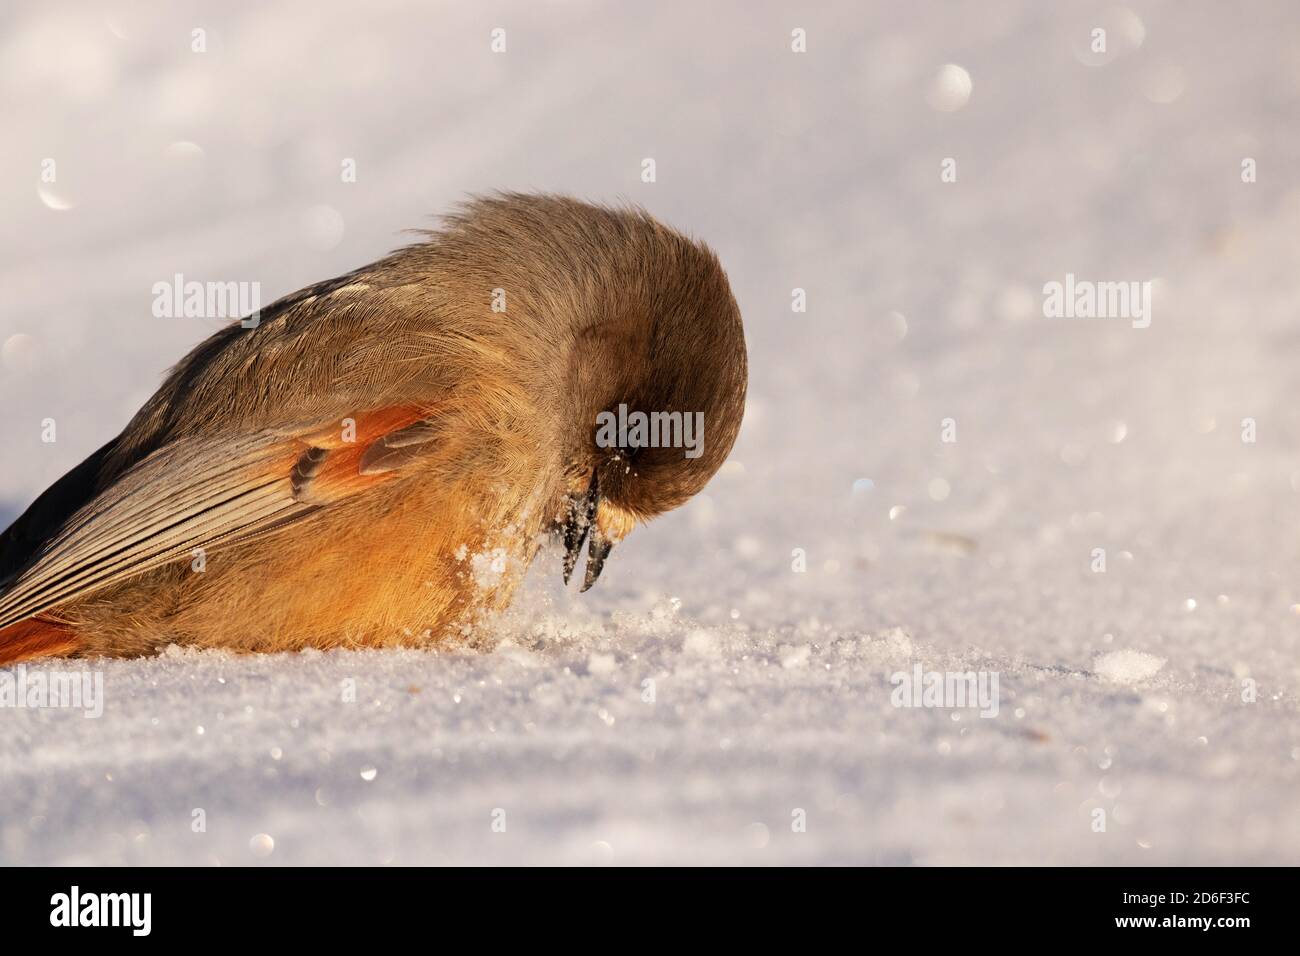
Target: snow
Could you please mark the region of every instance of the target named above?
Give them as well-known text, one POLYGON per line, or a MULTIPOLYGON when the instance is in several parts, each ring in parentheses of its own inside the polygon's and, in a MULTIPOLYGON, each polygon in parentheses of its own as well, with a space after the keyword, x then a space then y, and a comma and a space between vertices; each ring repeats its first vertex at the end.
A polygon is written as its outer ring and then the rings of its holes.
POLYGON ((370 260, 470 190, 535 187, 637 201, 718 249, 745 314, 751 350, 750 408, 732 459, 700 497, 620 544, 592 592, 563 591, 557 552, 541 554, 517 603, 466 647, 245 657, 174 650, 149 660, 84 662, 105 679, 102 718, 59 709, 0 709, 0 863, 677 863, 1290 864, 1300 851, 1299 415, 1293 400, 1300 242, 1299 13, 1288 5, 1138 4, 1117 12, 1007 0, 978 4, 918 3, 865 13, 852 4, 795 12, 778 5, 497 5, 489 12, 371 3, 364 22, 322 3, 248 7, 176 3, 148 12, 26 4, 10 13, 0 58, 5 89, 43 89, 7 104, 0 307, 0 507, 10 515, 124 424, 182 352, 221 323, 152 317, 151 284, 173 277, 262 282, 263 301, 370 260), (1153 281, 1152 321, 1043 318, 1041 287, 1070 273, 1088 281, 1153 281), (1001 704, 994 719, 969 709, 892 706, 890 674, 997 672, 1001 704), (1113 40, 1108 54, 1089 53, 1089 31, 1104 21, 1113 40), (489 30, 507 27, 508 53, 488 53, 489 30), (790 53, 792 28, 807 29, 808 53, 790 53), (189 52, 194 27, 208 30, 208 53, 189 52), (44 157, 58 160, 57 183, 39 182, 44 157), (340 183, 342 158, 357 159, 357 182, 340 183), (640 182, 642 158, 656 158, 658 182, 640 182), (1258 183, 1241 182, 1245 157, 1258 160, 1258 183), (956 158, 957 182, 939 181, 944 158, 956 158), (791 312, 793 289, 806 290, 807 312, 791 312), (44 419, 57 421, 57 442, 41 442, 44 419))
POLYGON ((1101 678, 1117 683, 1131 684, 1142 682, 1155 675, 1166 663, 1166 659, 1138 651, 1127 649, 1099 655, 1093 669, 1101 678))

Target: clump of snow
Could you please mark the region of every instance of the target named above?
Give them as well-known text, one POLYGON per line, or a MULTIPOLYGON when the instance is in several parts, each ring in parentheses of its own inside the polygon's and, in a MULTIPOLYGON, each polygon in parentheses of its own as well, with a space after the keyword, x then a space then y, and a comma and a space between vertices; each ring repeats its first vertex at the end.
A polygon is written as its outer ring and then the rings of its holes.
POLYGON ((704 657, 718 657, 722 653, 717 634, 705 629, 693 629, 686 634, 682 645, 684 653, 695 656, 704 657))
POLYGON ((1094 671, 1104 679, 1121 684, 1135 684, 1151 679, 1165 664, 1167 660, 1148 653, 1131 649, 1124 649, 1105 653, 1098 656, 1094 664, 1094 671))
POLYGON ((900 656, 910 657, 913 652, 911 637, 905 629, 898 627, 892 627, 879 634, 878 638, 882 643, 883 647, 888 653, 900 656))
POLYGON ((805 644, 797 646, 783 645, 778 648, 781 666, 786 669, 803 667, 807 665, 811 652, 811 647, 805 644))
POLYGON ((501 581, 507 571, 508 559, 506 551, 502 548, 495 548, 484 552, 475 554, 471 558, 471 568, 474 581, 477 588, 486 591, 496 587, 501 581))

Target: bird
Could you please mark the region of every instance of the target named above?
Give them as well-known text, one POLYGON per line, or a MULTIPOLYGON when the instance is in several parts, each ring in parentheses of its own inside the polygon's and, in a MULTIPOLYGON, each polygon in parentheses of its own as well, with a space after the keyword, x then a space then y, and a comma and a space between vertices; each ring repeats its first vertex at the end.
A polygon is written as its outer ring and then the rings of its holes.
POLYGON ((47 657, 137 657, 175 646, 243 652, 438 645, 466 638, 485 617, 504 608, 546 541, 562 542, 565 585, 586 548, 582 591, 594 585, 613 548, 637 526, 686 502, 707 484, 730 454, 744 415, 749 367, 741 312, 716 252, 632 204, 597 204, 559 194, 499 192, 469 197, 395 252, 347 274, 308 286, 209 336, 179 362, 121 432, 48 488, 0 537, 0 665, 47 657), (596 423, 616 411, 625 416, 695 416, 704 426, 695 451, 621 430, 617 442, 596 423))

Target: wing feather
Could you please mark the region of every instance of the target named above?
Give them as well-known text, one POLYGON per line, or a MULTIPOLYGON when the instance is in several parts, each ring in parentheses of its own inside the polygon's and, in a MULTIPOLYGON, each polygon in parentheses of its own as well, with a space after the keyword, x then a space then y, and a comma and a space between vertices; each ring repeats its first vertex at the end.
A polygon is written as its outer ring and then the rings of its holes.
MULTIPOLYGON (((383 448, 384 435, 397 433, 426 417, 427 410, 403 406, 357 414, 355 442, 338 441, 336 423, 227 438, 194 437, 177 440, 141 460, 69 518, 46 541, 0 596, 0 628, 141 574, 202 549, 208 551, 249 541, 283 528, 328 505, 392 477, 393 469, 363 474, 360 465, 370 448, 383 448)), ((420 432, 422 444, 434 435, 427 423, 420 432)))

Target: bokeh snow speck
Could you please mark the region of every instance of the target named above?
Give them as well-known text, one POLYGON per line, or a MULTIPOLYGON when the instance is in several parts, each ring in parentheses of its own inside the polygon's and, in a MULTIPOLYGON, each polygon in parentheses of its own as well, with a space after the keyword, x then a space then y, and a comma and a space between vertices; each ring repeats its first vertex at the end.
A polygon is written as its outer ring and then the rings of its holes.
POLYGON ((1294 400, 1300 292, 1300 11, 1291 4, 1146 3, 1062 12, 1019 0, 964 4, 925 0, 870 14, 856 4, 658 4, 644 17, 619 4, 368 5, 363 19, 347 3, 10 5, 0 55, 6 113, 0 270, 0 515, 9 517, 121 427, 172 364, 217 324, 151 315, 151 286, 174 277, 260 283, 263 302, 379 257, 469 192, 532 187, 637 203, 717 249, 747 320, 751 412, 731 460, 700 498, 621 543, 591 593, 563 592, 557 552, 542 553, 515 605, 466 648, 247 657, 173 651, 146 661, 87 662, 105 676, 105 714, 0 708, 0 863, 967 863, 1150 864, 1293 863, 1300 850, 1300 612, 1300 413, 1294 400), (1043 287, 1070 274, 1082 280, 1155 282, 1151 321, 1045 318, 1043 287), (999 675, 999 714, 894 706, 892 676, 923 671, 999 675), (507 30, 506 53, 490 51, 494 27, 507 30))

